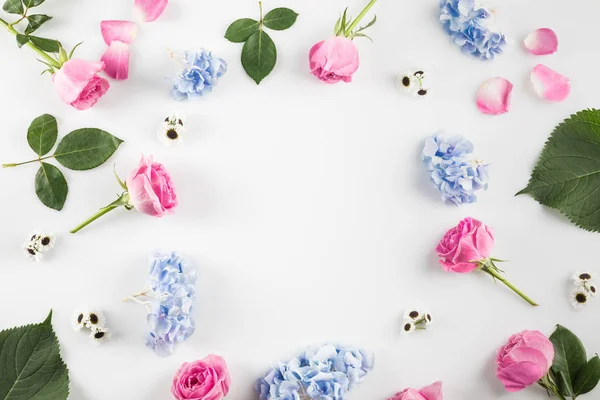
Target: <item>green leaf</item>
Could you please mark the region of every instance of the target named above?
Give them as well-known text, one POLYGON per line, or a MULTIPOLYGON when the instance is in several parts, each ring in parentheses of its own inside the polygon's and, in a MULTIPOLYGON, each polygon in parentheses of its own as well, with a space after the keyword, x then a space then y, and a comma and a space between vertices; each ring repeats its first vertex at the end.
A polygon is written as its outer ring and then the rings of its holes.
POLYGON ((285 30, 291 27, 296 21, 298 14, 294 11, 288 8, 283 7, 274 9, 269 12, 264 16, 263 21, 264 25, 269 28, 275 30, 285 30))
POLYGON ((29 8, 35 7, 38 6, 44 2, 46 0, 23 0, 23 3, 29 8))
POLYGON ((65 136, 59 143, 55 153, 55 159, 65 167, 74 170, 86 170, 94 168, 102 164, 111 157, 123 141, 120 139, 102 130, 94 128, 82 128, 74 131, 65 136))
POLYGON ((343 34, 345 37, 345 32, 347 28, 347 25, 350 21, 347 20, 347 12, 348 8, 346 8, 343 13, 342 16, 341 20, 340 29, 338 35, 343 34))
POLYGON ((259 30, 259 22, 255 20, 247 18, 239 19, 233 22, 228 28, 225 35, 225 38, 232 42, 239 43, 246 41, 252 34, 259 30))
POLYGON ((573 395, 573 391, 572 386, 566 375, 560 371, 555 374, 555 380, 559 391, 563 396, 572 397, 573 395))
POLYGON ((575 396, 577 396, 588 393, 594 389, 600 380, 600 358, 595 354, 579 372, 574 382, 573 387, 575 392, 575 396))
POLYGON ((29 41, 29 37, 28 36, 17 33, 16 38, 18 47, 20 48, 29 41))
POLYGON ((60 355, 60 347, 56 336, 51 324, 52 310, 44 322, 4 330, 0 332, 0 398, 7 400, 17 400, 21 399, 36 400, 66 400, 69 393, 69 383, 68 370, 60 355))
POLYGON ((68 186, 64 176, 58 168, 50 164, 44 163, 42 162, 35 178, 35 190, 38 197, 42 203, 48 207, 59 211, 63 208, 68 192, 68 186))
POLYGON ((42 50, 47 52, 54 53, 59 53, 61 44, 58 40, 49 39, 33 36, 29 36, 30 41, 36 46, 42 50))
POLYGON ((23 4, 21 0, 6 0, 2 7, 4 11, 8 13, 13 14, 23 15, 24 13, 24 9, 23 4))
POLYGON ((52 19, 52 17, 47 15, 41 14, 36 14, 28 16, 28 19, 29 23, 25 30, 26 35, 27 34, 31 34, 36 30, 43 24, 48 21, 52 19))
POLYGON ((553 373, 556 375, 562 374, 566 385, 561 390, 561 394, 570 396, 573 391, 573 384, 579 372, 585 365, 587 360, 585 348, 577 336, 567 329, 558 324, 556 329, 549 339, 554 345, 555 354, 553 364, 551 368, 553 373))
POLYGON ((578 226, 586 230, 600 232, 600 191, 596 189, 600 186, 600 110, 592 109, 580 111, 564 121, 555 128, 545 145, 527 186, 516 195, 528 194, 541 204, 556 209, 567 216, 569 220, 578 226))
POLYGON ((45 114, 34 119, 30 125, 28 130, 27 137, 28 142, 33 151, 40 157, 48 153, 56 143, 58 130, 56 118, 51 115, 45 114))
POLYGON ((241 58, 242 65, 248 75, 258 84, 272 71, 276 63, 277 54, 275 45, 269 35, 261 30, 252 34, 243 46, 241 58))
POLYGON ((376 23, 376 14, 374 17, 368 24, 357 29, 355 33, 357 33, 367 29, 368 28, 372 26, 376 23))

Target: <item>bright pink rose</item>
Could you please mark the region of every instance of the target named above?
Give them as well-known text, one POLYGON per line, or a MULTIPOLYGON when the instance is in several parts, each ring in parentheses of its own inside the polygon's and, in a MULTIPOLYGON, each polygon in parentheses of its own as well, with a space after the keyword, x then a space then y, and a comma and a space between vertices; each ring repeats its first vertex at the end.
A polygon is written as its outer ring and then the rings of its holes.
POLYGON ((347 37, 336 36, 325 41, 319 42, 312 47, 309 54, 309 62, 311 73, 323 82, 331 84, 339 82, 341 80, 345 82, 351 82, 353 75, 359 67, 359 59, 358 50, 353 42, 347 37))
POLYGON ((171 392, 177 400, 221 400, 228 394, 231 383, 230 377, 225 360, 219 356, 211 354, 204 359, 195 361, 191 363, 184 363, 174 376, 171 392))
POLYGON ((98 76, 97 73, 104 69, 104 63, 101 62, 97 63, 79 59, 71 59, 63 64, 60 70, 56 71, 52 77, 54 85, 62 101, 79 110, 84 110, 90 108, 95 105, 99 98, 103 96, 108 90, 110 86, 107 80, 98 76))
POLYGON ((548 338, 538 331, 524 331, 510 337, 508 343, 499 349, 496 360, 497 368, 497 378, 504 384, 505 388, 508 392, 517 392, 533 384, 546 375, 553 362, 554 356, 554 349, 553 345, 548 338))
POLYGON ((162 164, 154 162, 152 157, 145 157, 143 156, 137 168, 132 171, 127 178, 126 183, 131 202, 137 210, 149 215, 159 217, 171 212, 178 204, 174 187, 169 174, 162 164))
POLYGON ((492 229, 476 219, 469 217, 464 219, 455 227, 448 231, 437 246, 436 250, 440 258, 439 262, 446 271, 463 273, 470 272, 478 267, 477 261, 483 260, 489 257, 494 245, 494 238, 492 229))
POLYGON ((442 386, 442 382, 439 381, 434 383, 419 390, 411 388, 406 389, 403 391, 396 394, 388 400, 443 400, 442 386))

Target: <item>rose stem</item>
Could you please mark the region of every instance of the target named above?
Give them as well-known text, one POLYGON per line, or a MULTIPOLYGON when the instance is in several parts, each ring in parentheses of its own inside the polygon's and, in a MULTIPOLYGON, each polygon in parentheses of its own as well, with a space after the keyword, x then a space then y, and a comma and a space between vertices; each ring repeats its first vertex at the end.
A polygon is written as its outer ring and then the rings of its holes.
POLYGON ((483 265, 481 269, 485 272, 489 274, 503 283, 531 305, 534 306, 538 306, 538 304, 536 303, 512 284, 508 281, 499 273, 493 268, 491 268, 487 265, 483 265))
MULTIPOLYGON (((35 51, 50 64, 54 66, 55 68, 60 69, 61 67, 55 59, 54 59, 45 52, 31 42, 31 41, 27 41, 26 45, 35 51)), ((4 26, 9 32, 16 36, 18 33, 11 24, 9 24, 4 20, 0 18, 0 25, 4 26)))
POLYGON ((347 29, 345 33, 346 37, 352 33, 352 31, 358 24, 362 19, 374 5, 375 4, 377 0, 371 0, 367 5, 356 18, 355 18, 347 29))

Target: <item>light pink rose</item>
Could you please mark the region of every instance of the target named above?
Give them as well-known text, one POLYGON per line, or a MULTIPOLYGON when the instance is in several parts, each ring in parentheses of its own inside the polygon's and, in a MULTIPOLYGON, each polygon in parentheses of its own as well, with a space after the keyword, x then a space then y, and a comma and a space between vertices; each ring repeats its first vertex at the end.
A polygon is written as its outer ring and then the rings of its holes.
POLYGON ((184 363, 174 376, 171 392, 177 400, 221 400, 228 394, 231 383, 231 379, 227 367, 225 360, 219 356, 211 354, 204 359, 195 361, 191 363, 184 363))
POLYGON ((462 220, 458 225, 447 232, 437 246, 436 250, 440 258, 439 262, 446 271, 463 273, 470 272, 478 267, 477 261, 483 260, 489 257, 494 245, 494 239, 493 230, 478 220, 469 217, 462 220))
POLYGON ((103 96, 108 90, 110 86, 107 80, 98 76, 97 73, 104 69, 104 63, 100 62, 94 62, 78 59, 71 59, 63 64, 62 68, 55 72, 52 77, 54 85, 63 102, 79 110, 84 110, 90 108, 95 105, 99 98, 103 96))
POLYGON ((359 66, 359 59, 358 50, 353 42, 348 38, 339 36, 335 36, 325 41, 319 42, 312 47, 309 54, 309 62, 311 73, 323 82, 331 84, 341 81, 347 82, 351 82, 353 74, 356 72, 359 66))
POLYGON ((505 388, 508 392, 517 392, 535 383, 547 373, 553 363, 554 355, 554 349, 553 345, 545 335, 538 331, 524 331, 510 337, 508 343, 499 349, 496 360, 497 368, 497 378, 504 384, 505 388))
POLYGON ((152 157, 145 157, 143 156, 137 168, 132 171, 127 178, 126 183, 131 202, 137 210, 149 215, 159 217, 171 212, 178 204, 176 195, 173 183, 169 174, 162 164, 154 162, 152 157))
POLYGON ((442 386, 442 382, 438 381, 428 386, 424 387, 419 390, 411 388, 408 388, 403 391, 396 394, 387 400, 443 400, 442 386))

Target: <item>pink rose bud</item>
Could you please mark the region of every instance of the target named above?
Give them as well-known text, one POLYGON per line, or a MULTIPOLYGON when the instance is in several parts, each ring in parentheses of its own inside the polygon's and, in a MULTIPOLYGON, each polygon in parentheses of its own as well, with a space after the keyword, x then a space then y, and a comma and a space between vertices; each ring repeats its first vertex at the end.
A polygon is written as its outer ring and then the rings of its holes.
POLYGON ((458 225, 447 232, 435 249, 440 257, 439 261, 445 271, 462 273, 471 272, 479 266, 477 262, 487 259, 491 254, 494 244, 494 237, 492 228, 475 219, 469 217, 462 220, 458 225))
POLYGON ((131 204, 139 211, 152 216, 160 217, 171 212, 178 204, 176 195, 173 183, 169 174, 162 164, 154 162, 152 157, 145 157, 143 156, 137 168, 132 171, 127 178, 126 183, 128 190, 131 204))
POLYGON ((227 367, 225 360, 221 357, 216 355, 209 355, 205 359, 183 364, 174 376, 171 391, 174 397, 178 400, 221 400, 228 394, 231 383, 231 379, 227 367))
POLYGON ((508 392, 517 392, 535 383, 547 374, 553 362, 554 356, 554 349, 553 345, 548 338, 538 331, 524 331, 510 337, 507 344, 499 349, 496 360, 497 368, 497 378, 504 384, 505 388, 508 392))
POLYGON ((79 59, 71 59, 63 64, 60 70, 56 71, 52 77, 54 85, 59 95, 64 102, 79 110, 84 110, 93 107, 96 103, 108 90, 110 86, 107 80, 98 76, 97 73, 104 69, 104 63, 101 62, 97 63, 79 59))
POLYGON ((312 47, 309 54, 309 62, 311 73, 323 82, 331 84, 341 81, 347 82, 351 82, 353 74, 356 72, 359 66, 359 59, 358 50, 355 44, 348 38, 339 36, 335 36, 325 41, 319 42, 312 47))
POLYGON ((408 388, 403 391, 396 394, 387 400, 443 400, 442 386, 442 382, 439 381, 434 383, 419 390, 411 388, 408 388))

